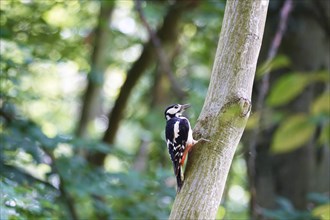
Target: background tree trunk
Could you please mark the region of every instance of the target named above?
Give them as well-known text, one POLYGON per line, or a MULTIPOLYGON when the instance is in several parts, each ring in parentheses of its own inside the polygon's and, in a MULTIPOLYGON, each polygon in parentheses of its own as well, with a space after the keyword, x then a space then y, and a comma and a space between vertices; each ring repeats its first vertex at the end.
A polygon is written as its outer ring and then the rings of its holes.
POLYGON ((201 113, 194 131, 195 138, 201 137, 209 139, 210 143, 202 143, 195 146, 189 157, 185 174, 185 182, 173 205, 170 219, 214 219, 216 215, 221 199, 226 180, 233 156, 242 134, 250 111, 251 106, 250 102, 256 65, 262 40, 268 5, 268 1, 260 0, 233 0, 227 2, 223 23, 210 82, 208 93, 201 113))
MULTIPOLYGON (((257 145, 255 181, 256 187, 256 205, 263 208, 272 209, 276 208, 276 199, 280 196, 284 197, 290 201, 294 207, 301 210, 305 210, 308 206, 307 195, 311 192, 328 192, 330 182, 329 169, 330 165, 329 146, 317 146, 318 131, 312 139, 307 143, 296 150, 288 153, 275 155, 270 152, 270 147, 275 128, 272 127, 265 130, 259 134, 257 145)), ((287 55, 291 61, 291 71, 298 71, 302 72, 323 70, 324 69, 330 70, 329 35, 329 20, 330 16, 329 9, 330 5, 329 1, 295 1, 295 8, 290 17, 287 32, 284 36, 282 44, 279 53, 287 55), (321 20, 319 17, 325 17, 321 20), (322 5, 320 8, 318 4, 322 5)), ((305 113, 309 113, 311 104, 324 88, 324 86, 317 86, 312 84, 296 99, 288 105, 284 106, 285 111, 292 114, 305 113)), ((273 6, 270 10, 265 32, 265 39, 261 54, 261 59, 267 51, 269 47, 268 43, 274 35, 274 26, 277 24, 279 3, 274 2, 273 6)), ((271 75, 271 83, 278 77, 278 73, 271 75)), ((258 210, 252 210, 252 212, 258 212, 258 210)))
POLYGON ((88 76, 88 81, 87 88, 83 97, 82 106, 79 120, 77 125, 76 132, 77 137, 87 137, 87 129, 88 123, 96 117, 101 110, 102 106, 101 104, 102 98, 102 91, 104 80, 104 75, 107 65, 106 61, 108 56, 107 57, 107 52, 109 37, 109 30, 110 32, 109 22, 114 6, 114 2, 110 1, 101 1, 100 8, 100 12, 98 20, 98 24, 94 32, 93 41, 93 50, 91 60, 91 70, 88 76))
MULTIPOLYGON (((109 124, 107 129, 103 137, 103 141, 109 144, 113 144, 119 127, 120 121, 122 120, 126 105, 133 89, 145 71, 155 60, 155 49, 151 38, 149 40, 144 46, 144 48, 140 56, 127 73, 127 77, 122 87, 119 95, 115 102, 114 106, 109 113, 109 124)), ((195 6, 199 2, 189 1, 177 1, 170 7, 164 19, 163 25, 159 29, 157 32, 157 36, 160 40, 163 45, 165 46, 173 44, 176 42, 178 34, 178 27, 180 23, 181 14, 195 6)), ((103 165, 106 154, 102 153, 98 153, 93 155, 89 155, 88 159, 95 165, 99 166, 103 165)))

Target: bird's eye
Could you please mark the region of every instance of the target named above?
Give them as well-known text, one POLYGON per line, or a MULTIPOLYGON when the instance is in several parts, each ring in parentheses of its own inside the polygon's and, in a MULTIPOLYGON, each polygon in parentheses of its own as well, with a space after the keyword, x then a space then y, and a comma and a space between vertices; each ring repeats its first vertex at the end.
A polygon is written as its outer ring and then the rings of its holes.
POLYGON ((179 107, 177 105, 173 108, 177 109, 179 107))

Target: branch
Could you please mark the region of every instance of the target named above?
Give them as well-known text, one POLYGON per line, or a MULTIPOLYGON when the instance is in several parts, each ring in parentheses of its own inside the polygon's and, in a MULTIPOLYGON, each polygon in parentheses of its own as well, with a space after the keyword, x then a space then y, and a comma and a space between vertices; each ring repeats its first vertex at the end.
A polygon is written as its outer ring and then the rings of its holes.
POLYGON ((24 181, 28 181, 30 183, 40 183, 53 190, 58 191, 58 189, 48 182, 40 179, 34 176, 19 168, 15 166, 4 164, 3 163, 1 164, 2 174, 0 175, 9 176, 8 173, 14 173, 14 177, 10 176, 9 178, 11 179, 15 178, 17 182, 20 182, 19 178, 20 179, 24 179, 24 181), (20 177, 16 177, 18 176, 16 174, 20 175, 20 177))
POLYGON ((162 71, 166 74, 169 79, 171 87, 172 87, 173 91, 180 100, 182 100, 186 97, 187 93, 183 91, 178 83, 177 79, 175 79, 175 77, 172 70, 171 71, 170 63, 164 51, 160 40, 155 33, 148 23, 144 15, 143 11, 141 7, 141 1, 143 0, 136 0, 136 9, 143 24, 147 30, 157 55, 162 71))
POLYGON ((72 220, 77 220, 79 219, 77 211, 75 208, 75 206, 74 199, 72 197, 66 190, 63 178, 62 177, 60 174, 58 174, 60 178, 60 184, 59 189, 61 193, 63 199, 67 206, 70 216, 72 220))
MULTIPOLYGON (((109 125, 103 137, 103 141, 109 144, 113 144, 116 135, 119 127, 119 124, 121 120, 129 98, 134 87, 145 71, 155 60, 153 43, 150 39, 144 46, 144 48, 140 56, 127 73, 127 77, 121 89, 118 97, 115 102, 114 106, 108 117, 109 119, 109 125)), ((190 9, 194 4, 190 1, 177 1, 170 7, 168 12, 164 19, 162 27, 158 30, 157 35, 163 44, 173 44, 177 39, 178 31, 177 31, 179 23, 182 13, 190 9)), ((97 166, 101 166, 103 165, 106 154, 102 153, 99 153, 94 155, 89 155, 88 160, 93 164, 97 166)))
POLYGON ((65 183, 64 179, 61 174, 56 164, 57 160, 56 159, 51 151, 47 150, 47 148, 41 146, 43 150, 51 159, 53 163, 52 164, 53 171, 59 176, 60 183, 59 186, 59 190, 61 194, 63 202, 64 202, 67 208, 71 220, 78 220, 79 218, 78 212, 77 211, 75 207, 75 202, 73 198, 70 194, 71 193, 67 192, 65 183))
POLYGON ((250 111, 251 106, 250 102, 255 71, 262 40, 268 5, 269 2, 264 0, 232 0, 226 2, 224 18, 208 91, 201 114, 195 127, 194 131, 195 136, 199 136, 210 140, 210 142, 199 144, 195 146, 189 156, 185 174, 185 181, 181 190, 177 195, 172 208, 170 219, 215 219, 216 215, 222 196, 230 166, 237 146, 243 133, 250 111))
MULTIPOLYGON (((250 143, 248 145, 248 150, 249 150, 247 162, 248 168, 248 175, 250 187, 251 196, 250 209, 252 215, 254 219, 257 218, 258 213, 257 212, 256 196, 255 177, 255 162, 257 151, 256 153, 256 148, 258 137, 260 130, 260 126, 256 126, 252 132, 250 139, 250 143)), ((272 41, 267 57, 266 63, 270 63, 275 57, 277 53, 287 26, 288 18, 293 6, 292 0, 286 0, 283 5, 280 14, 280 20, 277 29, 276 33, 272 41)), ((256 107, 255 111, 261 113, 259 121, 263 121, 263 117, 262 110, 264 105, 264 101, 269 89, 269 81, 270 73, 271 69, 268 69, 262 78, 260 87, 256 102, 256 107)))

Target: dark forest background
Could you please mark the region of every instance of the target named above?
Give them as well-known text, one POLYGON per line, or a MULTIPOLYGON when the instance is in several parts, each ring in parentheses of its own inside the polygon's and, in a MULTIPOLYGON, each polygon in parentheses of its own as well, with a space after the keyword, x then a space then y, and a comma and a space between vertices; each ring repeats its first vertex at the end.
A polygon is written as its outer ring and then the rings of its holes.
MULTIPOLYGON (((175 196, 175 180, 164 138, 165 119, 163 114, 165 107, 173 103, 189 103, 193 106, 187 112, 193 127, 203 104, 207 90, 225 6, 225 1, 168 1, 164 0, 150 1, 100 1, 0 0, 0 11, 1 92, 0 101, 0 153, 1 174, 0 219, 167 219, 175 196)), ((329 145, 330 123, 330 43, 330 2, 326 0, 301 0, 291 1, 271 0, 252 98, 253 106, 252 113, 232 164, 222 202, 217 215, 218 219, 330 219, 330 149, 329 145), (289 1, 293 5, 285 16, 285 6, 289 1), (284 38, 276 45, 273 40, 280 34, 284 38), (286 28, 278 28, 281 21, 286 28)))

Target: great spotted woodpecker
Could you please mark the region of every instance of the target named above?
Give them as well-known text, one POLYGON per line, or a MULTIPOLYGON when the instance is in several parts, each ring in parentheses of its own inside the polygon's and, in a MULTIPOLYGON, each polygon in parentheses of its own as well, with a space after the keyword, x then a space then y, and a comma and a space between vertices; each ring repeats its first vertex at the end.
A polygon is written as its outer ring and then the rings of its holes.
POLYGON ((191 106, 188 104, 181 105, 179 104, 175 104, 166 108, 165 112, 166 124, 166 128, 165 132, 167 147, 173 164, 174 172, 177 182, 177 192, 179 192, 183 184, 184 179, 182 167, 183 167, 187 153, 190 151, 191 147, 198 143, 200 140, 209 141, 202 138, 198 140, 193 140, 192 130, 188 119, 182 116, 182 113, 191 106))

